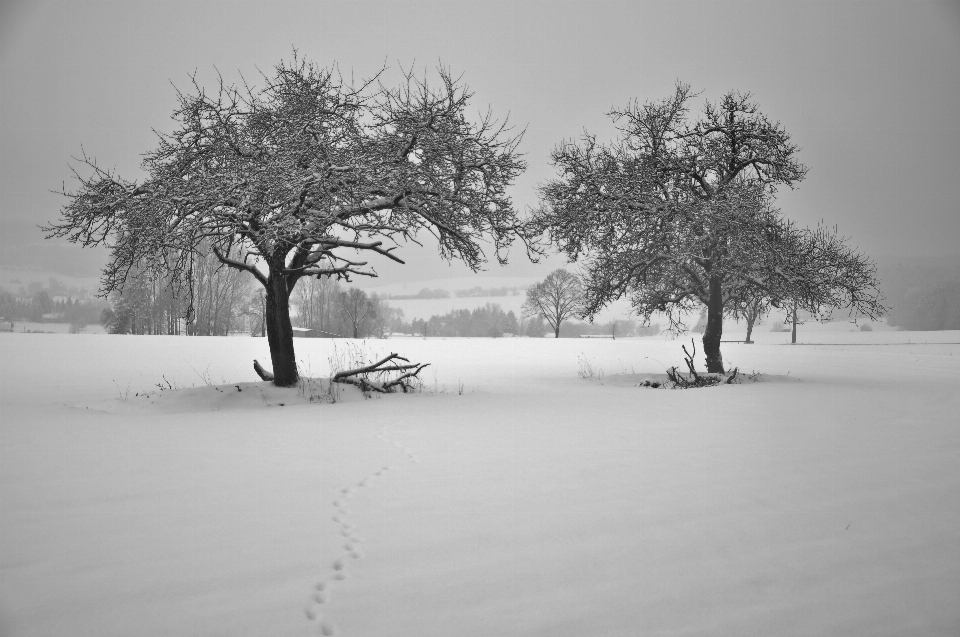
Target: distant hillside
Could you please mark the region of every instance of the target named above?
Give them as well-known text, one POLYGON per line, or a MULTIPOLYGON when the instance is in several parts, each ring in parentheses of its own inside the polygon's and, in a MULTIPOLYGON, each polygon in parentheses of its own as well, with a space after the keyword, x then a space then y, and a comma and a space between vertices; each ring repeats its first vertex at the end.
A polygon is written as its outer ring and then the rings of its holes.
POLYGON ((888 320, 890 324, 910 330, 929 330, 960 329, 960 256, 952 257, 890 258, 878 260, 878 272, 881 282, 881 290, 886 297, 886 304, 890 309, 888 320))
POLYGON ((94 295, 99 291, 100 281, 99 276, 72 276, 37 267, 24 267, 2 266, 0 270, 0 286, 16 295, 22 287, 27 293, 32 294, 40 290, 46 290, 51 296, 68 294, 74 296, 83 298, 94 295))

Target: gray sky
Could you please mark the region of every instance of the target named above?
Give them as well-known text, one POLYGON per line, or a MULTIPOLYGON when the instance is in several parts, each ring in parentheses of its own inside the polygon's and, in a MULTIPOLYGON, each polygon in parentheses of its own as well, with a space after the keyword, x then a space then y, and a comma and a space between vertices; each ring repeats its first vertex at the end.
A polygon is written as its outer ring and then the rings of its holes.
MULTIPOLYGON (((139 155, 156 144, 151 129, 170 130, 175 97, 171 83, 186 88, 190 72, 209 82, 218 68, 228 79, 257 78, 256 68, 268 70, 296 47, 307 59, 366 77, 384 65, 451 66, 474 89, 476 110, 491 109, 527 131, 522 146, 530 167, 512 192, 521 209, 536 203, 535 187, 553 175, 547 156, 554 145, 587 129, 609 140, 613 130, 604 113, 634 98, 645 100, 667 97, 678 78, 714 100, 730 89, 752 92, 766 114, 782 123, 801 147, 800 159, 812 169, 797 191, 780 195, 784 215, 808 226, 824 220, 873 257, 960 255, 960 209, 955 194, 960 177, 960 2, 897 1, 625 2, 447 2, 170 2, 3 2, 0 22, 0 264, 34 264, 65 273, 93 274, 104 260, 104 254, 44 241, 37 225, 56 218, 63 199, 49 191, 71 183, 70 158, 83 150, 128 178, 139 177, 139 155)), ((385 282, 465 273, 465 268, 447 268, 428 252, 412 246, 403 250, 408 267, 382 268, 385 282)), ((563 264, 558 256, 539 268, 531 268, 520 250, 513 251, 509 269, 489 268, 491 274, 524 276, 563 264)))

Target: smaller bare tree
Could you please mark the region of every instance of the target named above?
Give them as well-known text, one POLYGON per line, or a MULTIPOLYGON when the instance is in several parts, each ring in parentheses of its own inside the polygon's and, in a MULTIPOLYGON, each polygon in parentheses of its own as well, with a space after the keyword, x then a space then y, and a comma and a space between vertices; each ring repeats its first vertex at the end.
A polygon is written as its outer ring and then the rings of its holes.
POLYGON ((746 320, 747 328, 745 343, 751 344, 755 341, 751 340, 753 330, 758 321, 765 315, 769 313, 771 307, 768 299, 761 296, 757 296, 746 299, 734 307, 732 314, 737 319, 742 318, 746 320))
POLYGON ((349 288, 348 290, 339 292, 338 301, 340 317, 344 324, 351 332, 354 339, 365 337, 368 325, 374 314, 374 309, 367 294, 358 288, 349 288))
POLYGON ((546 279, 527 289, 527 297, 523 307, 523 316, 542 316, 554 330, 555 336, 558 339, 561 322, 582 312, 582 286, 579 278, 563 269, 557 269, 549 274, 546 279))

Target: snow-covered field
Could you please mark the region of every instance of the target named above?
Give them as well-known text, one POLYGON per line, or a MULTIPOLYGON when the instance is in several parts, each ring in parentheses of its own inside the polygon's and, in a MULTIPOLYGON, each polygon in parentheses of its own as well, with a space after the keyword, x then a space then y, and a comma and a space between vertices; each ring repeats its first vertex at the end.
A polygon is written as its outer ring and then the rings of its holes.
MULTIPOLYGON (((363 343, 369 354, 395 352, 428 363, 422 393, 369 399, 346 390, 336 404, 307 402, 311 390, 279 390, 255 381, 250 360, 269 361, 264 339, 0 334, 0 634, 20 636, 295 635, 391 636, 586 635, 960 635, 960 333, 852 332, 847 325, 801 327, 801 346, 786 345, 789 335, 758 328, 756 345, 724 344, 725 359, 767 381, 689 391, 637 388, 636 378, 681 363, 680 340, 646 339, 401 339, 363 343)), ((325 375, 334 340, 297 341, 304 372, 325 375)))

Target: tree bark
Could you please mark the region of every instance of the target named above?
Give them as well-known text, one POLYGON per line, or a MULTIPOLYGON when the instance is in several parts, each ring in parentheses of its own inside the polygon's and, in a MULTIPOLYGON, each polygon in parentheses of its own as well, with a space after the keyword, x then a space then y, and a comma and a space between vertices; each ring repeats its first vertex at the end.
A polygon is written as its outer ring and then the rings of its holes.
POLYGON ((559 339, 560 324, 558 320, 555 330, 555 338, 558 339, 559 339))
POLYGON ((708 373, 724 373, 724 369, 720 347, 722 332, 723 306, 721 278, 712 276, 709 281, 709 295, 707 307, 707 325, 702 338, 708 373))
POLYGON ((284 277, 271 275, 267 281, 265 300, 265 314, 266 330, 273 368, 274 384, 282 387, 291 386, 297 383, 298 377, 294 348, 292 328, 289 311, 289 291, 284 277))
POLYGON ((752 315, 747 318, 747 331, 746 336, 745 343, 752 343, 751 338, 752 332, 756 318, 756 315, 752 315))
POLYGON ((793 310, 792 315, 792 324, 791 343, 794 344, 796 343, 797 326, 797 302, 794 302, 793 310))

